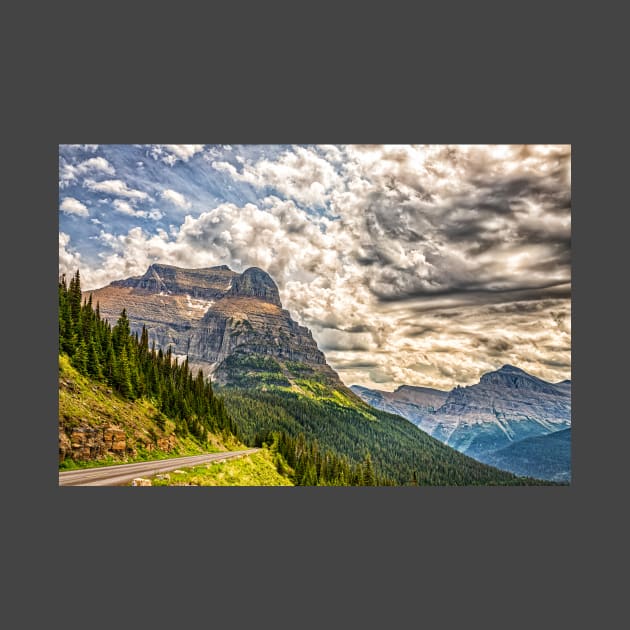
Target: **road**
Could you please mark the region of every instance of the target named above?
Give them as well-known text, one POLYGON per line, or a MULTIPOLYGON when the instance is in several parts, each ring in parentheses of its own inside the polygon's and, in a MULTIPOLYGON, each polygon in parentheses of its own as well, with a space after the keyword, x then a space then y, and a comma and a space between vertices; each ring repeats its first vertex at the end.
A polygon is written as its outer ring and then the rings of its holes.
POLYGON ((121 486, 137 477, 147 477, 181 468, 186 468, 209 462, 225 460, 251 454, 261 449, 255 448, 246 450, 214 453, 135 463, 59 472, 59 486, 121 486))

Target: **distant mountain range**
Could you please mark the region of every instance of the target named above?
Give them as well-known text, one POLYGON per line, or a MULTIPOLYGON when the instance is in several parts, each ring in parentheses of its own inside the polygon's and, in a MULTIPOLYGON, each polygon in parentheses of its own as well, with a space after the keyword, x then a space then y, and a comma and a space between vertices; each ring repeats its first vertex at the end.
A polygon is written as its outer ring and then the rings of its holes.
MULTIPOLYGON (((464 387, 458 386, 447 392, 423 387, 401 386, 394 392, 385 392, 354 385, 350 388, 372 406, 403 416, 440 441, 478 460, 512 471, 526 452, 528 474, 547 479, 565 478, 570 476, 570 457, 563 457, 559 462, 560 470, 551 470, 548 465, 549 449, 543 446, 545 441, 526 442, 519 448, 508 448, 528 439, 544 436, 571 428, 571 382, 549 383, 511 365, 505 365, 498 370, 483 375, 478 384, 464 387)), ((570 430, 563 440, 570 442, 570 430)), ((550 445, 558 446, 555 441, 550 441, 550 445)))

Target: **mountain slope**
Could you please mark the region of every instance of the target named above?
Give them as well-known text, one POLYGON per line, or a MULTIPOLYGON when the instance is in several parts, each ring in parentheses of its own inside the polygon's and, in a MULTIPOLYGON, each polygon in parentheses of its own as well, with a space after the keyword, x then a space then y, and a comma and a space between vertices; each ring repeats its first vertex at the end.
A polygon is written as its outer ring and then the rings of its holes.
POLYGON ((371 389, 356 385, 353 385, 349 388, 370 405, 378 409, 402 416, 407 419, 427 433, 431 433, 435 426, 434 417, 435 411, 443 405, 447 398, 449 392, 429 388, 403 385, 393 392, 371 389))
POLYGON ((546 435, 527 438, 498 450, 483 457, 482 461, 496 467, 507 470, 519 475, 526 475, 553 481, 570 482, 571 478, 571 429, 565 429, 546 435))
POLYGON ((210 433, 206 443, 202 444, 191 436, 179 433, 175 422, 161 413, 153 403, 146 399, 128 400, 114 393, 108 385, 81 374, 71 365, 67 355, 59 355, 59 462, 62 467, 73 466, 83 463, 94 466, 100 463, 117 463, 156 458, 229 450, 239 447, 238 440, 210 433))
POLYGON ((322 449, 333 452, 356 464, 364 460, 365 454, 369 453, 375 469, 379 474, 388 478, 396 485, 404 485, 416 482, 421 485, 540 485, 540 481, 516 477, 510 473, 490 467, 460 453, 436 440, 402 417, 371 408, 363 403, 351 405, 347 401, 341 402, 328 395, 308 397, 298 393, 279 389, 239 389, 228 386, 218 389, 230 414, 234 417, 247 443, 259 444, 275 432, 283 432, 292 436, 304 435, 307 441, 315 439, 322 449))

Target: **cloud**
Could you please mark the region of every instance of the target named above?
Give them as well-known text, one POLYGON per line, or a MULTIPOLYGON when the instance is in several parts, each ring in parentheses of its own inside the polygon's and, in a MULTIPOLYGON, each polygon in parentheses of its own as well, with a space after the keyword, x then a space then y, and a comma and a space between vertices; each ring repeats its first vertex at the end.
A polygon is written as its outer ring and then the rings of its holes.
POLYGON ((163 213, 157 209, 153 209, 149 211, 137 210, 124 200, 115 199, 112 204, 116 211, 122 214, 129 216, 141 218, 146 218, 156 220, 163 218, 163 213))
POLYGON ((165 144, 161 145, 151 145, 150 150, 150 154, 154 159, 159 160, 171 166, 180 161, 187 162, 195 155, 203 151, 205 145, 201 144, 185 144, 181 145, 165 144))
POLYGON ((67 145, 59 145, 64 146, 74 149, 78 149, 82 151, 89 152, 97 152, 99 145, 97 144, 71 144, 67 145))
POLYGON ((358 147, 344 147, 347 156, 348 192, 333 198, 333 205, 349 232, 355 236, 352 254, 357 263, 369 268, 369 287, 378 299, 388 300, 453 293, 511 291, 540 287, 541 296, 549 285, 570 282, 570 188, 567 177, 570 150, 566 147, 543 148, 511 147, 358 147))
POLYGON ((82 203, 78 200, 72 197, 65 197, 62 202, 60 206, 60 210, 66 214, 70 214, 78 216, 89 216, 89 211, 87 207, 82 203))
POLYGON ((328 198, 330 190, 341 183, 340 177, 333 165, 314 151, 303 147, 295 147, 290 151, 285 151, 277 161, 262 159, 254 163, 245 162, 239 172, 230 162, 212 161, 212 167, 217 170, 229 174, 234 180, 248 183, 258 188, 267 188, 276 190, 286 197, 305 205, 324 206, 328 198))
POLYGON ((179 207, 184 209, 188 209, 191 207, 191 203, 180 193, 171 189, 166 189, 161 193, 162 198, 167 200, 179 207))
POLYGON ((317 337, 319 348, 324 351, 335 350, 367 351, 374 349, 372 337, 368 334, 364 333, 350 333, 336 329, 326 328, 319 332, 317 337))
POLYGON ((151 197, 145 192, 129 188, 127 184, 121 180, 113 180, 95 181, 91 179, 86 179, 84 182, 84 186, 90 190, 127 198, 134 200, 147 200, 151 197))
POLYGON ((81 256, 78 252, 74 252, 69 249, 70 237, 67 233, 59 232, 59 271, 60 275, 65 274, 68 279, 74 275, 78 269, 83 273, 83 269, 81 256))
POLYGON ((73 164, 62 158, 60 169, 60 188, 65 188, 81 176, 89 172, 102 172, 109 175, 115 175, 115 169, 107 160, 102 157, 93 157, 77 164, 73 164))

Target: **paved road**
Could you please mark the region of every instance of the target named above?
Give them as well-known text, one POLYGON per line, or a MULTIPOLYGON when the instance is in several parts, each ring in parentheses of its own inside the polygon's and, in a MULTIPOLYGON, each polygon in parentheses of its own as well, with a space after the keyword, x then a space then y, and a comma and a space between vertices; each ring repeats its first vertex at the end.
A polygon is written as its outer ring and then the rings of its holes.
POLYGON ((251 454, 261 449, 255 448, 249 450, 214 453, 145 462, 59 472, 59 486, 115 486, 122 485, 137 477, 146 477, 181 468, 192 467, 199 464, 220 460, 224 460, 251 454))

